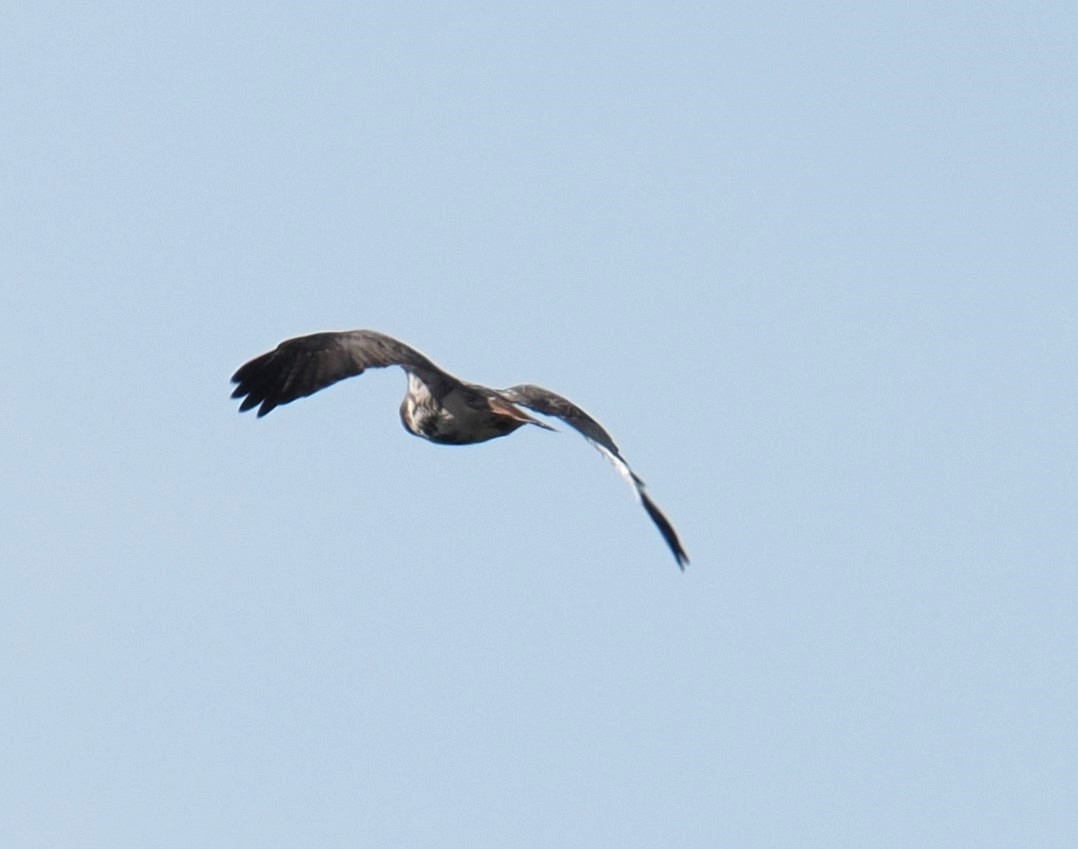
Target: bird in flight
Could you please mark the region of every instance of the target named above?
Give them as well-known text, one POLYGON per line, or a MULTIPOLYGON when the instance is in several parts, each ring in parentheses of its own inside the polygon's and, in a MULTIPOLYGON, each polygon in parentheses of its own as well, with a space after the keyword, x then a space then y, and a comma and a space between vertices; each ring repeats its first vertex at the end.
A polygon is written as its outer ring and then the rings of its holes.
POLYGON ((549 430, 555 430, 521 408, 561 420, 582 434, 615 468, 630 485, 683 571, 689 560, 671 523, 648 496, 643 480, 633 472, 606 430, 588 414, 565 398, 541 387, 526 384, 499 390, 466 382, 447 373, 418 351, 389 336, 369 329, 311 334, 282 341, 275 349, 250 360, 235 372, 233 398, 241 399, 240 413, 258 407, 257 416, 262 418, 276 407, 310 395, 341 380, 362 374, 366 369, 400 366, 407 374, 408 388, 400 407, 400 418, 406 430, 417 436, 439 444, 471 444, 506 436, 528 423, 549 430))

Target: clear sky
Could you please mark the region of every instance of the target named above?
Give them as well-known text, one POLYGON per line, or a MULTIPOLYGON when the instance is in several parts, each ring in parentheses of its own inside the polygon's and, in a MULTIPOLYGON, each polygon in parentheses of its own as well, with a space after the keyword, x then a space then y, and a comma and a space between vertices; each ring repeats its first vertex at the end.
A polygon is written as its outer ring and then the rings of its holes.
POLYGON ((690 3, 686 2, 119 3, 9 3, 0 32, 0 179, 3 393, 0 409, 0 844, 7 849, 461 847, 474 848, 1073 847, 1078 839, 1078 11, 1073 2, 690 3), (624 483, 577 434, 529 429, 480 447, 444 448, 407 436, 396 417, 405 382, 398 369, 373 372, 257 420, 228 399, 232 370, 290 335, 359 326, 397 334, 461 377, 495 386, 534 381, 571 397, 606 425, 680 532, 693 563, 682 575, 624 483))

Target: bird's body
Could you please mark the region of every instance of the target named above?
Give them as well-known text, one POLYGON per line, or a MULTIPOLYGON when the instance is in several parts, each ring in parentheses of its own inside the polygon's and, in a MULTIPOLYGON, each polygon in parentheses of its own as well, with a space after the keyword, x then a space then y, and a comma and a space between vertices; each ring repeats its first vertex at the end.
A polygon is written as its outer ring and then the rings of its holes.
POLYGON ((595 420, 565 398, 535 385, 522 385, 500 390, 458 380, 406 344, 376 331, 358 330, 318 333, 286 340, 275 348, 240 367, 231 379, 237 384, 232 397, 241 399, 240 412, 256 407, 261 418, 277 406, 286 404, 369 369, 398 365, 407 373, 408 389, 400 407, 400 417, 406 431, 438 444, 465 445, 505 436, 529 423, 550 430, 554 429, 525 412, 521 407, 560 419, 584 435, 630 483, 646 511, 660 531, 682 570, 688 559, 670 523, 645 493, 643 481, 632 472, 608 433, 595 420))
POLYGON ((415 435, 436 443, 457 445, 477 443, 508 435, 527 423, 548 427, 504 401, 495 393, 484 387, 461 383, 453 386, 439 396, 415 373, 408 373, 408 390, 401 404, 400 413, 402 423, 407 430, 415 435))

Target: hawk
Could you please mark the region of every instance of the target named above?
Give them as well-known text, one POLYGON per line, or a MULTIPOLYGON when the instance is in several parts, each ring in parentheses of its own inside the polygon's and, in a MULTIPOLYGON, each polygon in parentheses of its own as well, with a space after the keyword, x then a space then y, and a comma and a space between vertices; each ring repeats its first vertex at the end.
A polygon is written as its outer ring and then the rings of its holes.
POLYGON ((463 381, 449 374, 418 351, 396 339, 371 329, 309 334, 283 341, 274 349, 251 360, 235 371, 233 398, 241 399, 240 413, 258 407, 257 416, 263 417, 277 407, 310 395, 341 380, 362 374, 366 369, 400 366, 407 374, 408 388, 400 407, 400 419, 408 432, 435 443, 458 445, 478 443, 510 434, 526 424, 550 430, 555 429, 522 409, 558 419, 581 433, 615 468, 629 484, 683 571, 689 560, 671 523, 647 494, 643 480, 633 472, 610 435, 596 420, 563 396, 531 384, 495 389, 463 381))

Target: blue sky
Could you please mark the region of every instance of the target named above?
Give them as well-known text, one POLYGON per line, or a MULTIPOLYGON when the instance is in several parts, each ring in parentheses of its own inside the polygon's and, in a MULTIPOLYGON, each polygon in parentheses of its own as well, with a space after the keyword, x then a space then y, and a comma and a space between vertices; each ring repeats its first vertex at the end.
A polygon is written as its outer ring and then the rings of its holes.
POLYGON ((1078 316, 1078 11, 1062 3, 706 4, 702 3, 80 4, 42 2, 10 8, 0 38, 5 391, 0 592, 0 843, 6 847, 777 847, 1073 846, 1078 830, 1076 323, 1078 316), (678 529, 693 562, 683 576, 619 477, 577 435, 529 429, 483 446, 444 449, 407 436, 396 417, 405 382, 399 371, 373 372, 257 421, 228 399, 231 371, 289 335, 357 326, 394 333, 461 377, 495 386, 535 381, 573 398, 606 425, 678 529))

